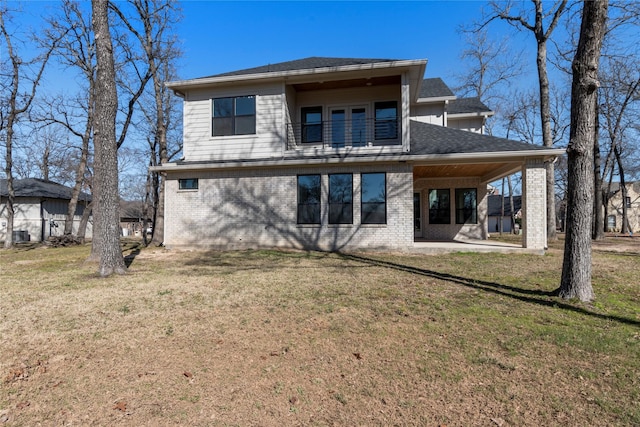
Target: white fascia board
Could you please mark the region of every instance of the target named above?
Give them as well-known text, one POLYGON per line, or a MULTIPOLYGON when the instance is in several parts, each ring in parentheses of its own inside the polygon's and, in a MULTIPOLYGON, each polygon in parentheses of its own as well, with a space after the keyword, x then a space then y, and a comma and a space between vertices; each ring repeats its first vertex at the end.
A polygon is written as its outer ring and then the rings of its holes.
POLYGON ((494 115, 496 113, 493 111, 485 111, 487 112, 483 112, 461 113, 448 113, 449 118, 454 118, 452 119, 461 118, 465 118, 486 117, 490 117, 494 115))
POLYGON ((260 73, 201 78, 169 82, 165 83, 166 87, 176 91, 189 88, 224 83, 240 82, 254 80, 277 79, 301 76, 300 77, 313 75, 355 71, 378 70, 394 68, 414 67, 416 66, 425 68, 427 60, 423 59, 421 60, 409 60, 391 61, 363 64, 358 64, 342 66, 305 69, 260 73))
POLYGON ((314 158, 281 159, 254 161, 237 161, 185 164, 169 163, 159 166, 150 167, 149 170, 155 172, 181 172, 220 169, 247 168, 265 168, 346 164, 353 163, 385 163, 394 162, 417 163, 425 165, 468 163, 488 163, 508 161, 519 161, 529 158, 540 158, 546 160, 550 160, 565 153, 565 149, 547 149, 545 150, 530 150, 515 152, 496 152, 418 155, 413 155, 404 153, 392 154, 382 154, 374 156, 348 157, 340 158, 336 157, 314 158))
POLYGON ((452 96, 431 97, 427 98, 418 98, 416 102, 416 103, 420 104, 439 103, 445 101, 450 101, 455 100, 458 98, 454 95, 452 96))

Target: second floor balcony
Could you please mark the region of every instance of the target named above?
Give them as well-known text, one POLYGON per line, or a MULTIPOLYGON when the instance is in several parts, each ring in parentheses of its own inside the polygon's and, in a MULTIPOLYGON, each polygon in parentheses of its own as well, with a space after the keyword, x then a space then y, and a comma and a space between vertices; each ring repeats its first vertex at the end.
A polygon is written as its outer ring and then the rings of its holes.
POLYGON ((300 123, 287 123, 287 150, 304 150, 305 148, 326 149, 365 148, 369 147, 398 146, 402 144, 402 132, 401 123, 397 117, 385 119, 357 118, 349 120, 339 119, 335 120, 300 123))

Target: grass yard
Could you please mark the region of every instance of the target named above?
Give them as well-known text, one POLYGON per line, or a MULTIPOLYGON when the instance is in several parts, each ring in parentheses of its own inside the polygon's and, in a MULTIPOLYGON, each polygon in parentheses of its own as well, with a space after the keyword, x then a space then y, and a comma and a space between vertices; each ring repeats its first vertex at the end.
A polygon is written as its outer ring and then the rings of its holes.
POLYGON ((610 239, 594 248, 594 303, 567 302, 549 295, 559 284, 562 255, 558 245, 543 256, 459 253, 448 255, 348 254, 266 251, 208 252, 175 252, 162 249, 139 249, 129 241, 124 249, 131 267, 125 276, 102 279, 95 276, 96 266, 85 263, 89 246, 56 249, 32 247, 0 252, 0 425, 15 426, 51 425, 212 426, 445 426, 635 426, 640 425, 640 241, 610 239))

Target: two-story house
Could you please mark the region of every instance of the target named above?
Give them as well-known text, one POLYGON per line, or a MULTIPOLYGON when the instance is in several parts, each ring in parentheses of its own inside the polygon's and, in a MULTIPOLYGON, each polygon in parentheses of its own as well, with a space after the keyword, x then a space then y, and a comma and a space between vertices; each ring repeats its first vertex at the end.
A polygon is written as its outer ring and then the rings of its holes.
POLYGON ((457 99, 441 79, 423 79, 427 61, 314 57, 166 84, 184 100, 183 159, 154 168, 166 174, 165 243, 168 247, 242 248, 281 247, 327 250, 377 249, 412 250, 415 240, 487 239, 487 183, 519 170, 523 175, 524 247, 543 250, 546 246, 545 163, 563 152, 482 134, 485 120, 493 113, 476 98, 457 99))

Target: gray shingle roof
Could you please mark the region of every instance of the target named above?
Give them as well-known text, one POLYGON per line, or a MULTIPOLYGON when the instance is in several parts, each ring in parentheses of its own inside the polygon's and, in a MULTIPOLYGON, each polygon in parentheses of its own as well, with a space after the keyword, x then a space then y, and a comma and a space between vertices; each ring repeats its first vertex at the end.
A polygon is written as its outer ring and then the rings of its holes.
POLYGON ((419 98, 449 97, 455 96, 451 90, 444 82, 441 78, 428 78, 423 80, 421 88, 419 95, 419 98))
MULTIPOLYGON (((47 181, 40 179, 29 178, 25 179, 18 179, 13 181, 14 188, 16 197, 35 197, 56 199, 71 200, 72 189, 63 185, 51 181, 47 181)), ((4 197, 8 196, 7 179, 0 179, 0 195, 4 197)), ((91 201, 91 195, 82 192, 78 199, 82 201, 91 201)))
POLYGON ((307 58, 272 64, 213 75, 207 77, 221 77, 241 75, 256 74, 272 72, 280 72, 296 70, 322 68, 376 63, 383 62, 393 62, 397 59, 375 59, 353 58, 312 57, 307 58))
MULTIPOLYGON (((502 207, 502 203, 503 195, 489 195, 488 198, 488 216, 500 216, 502 207)), ((508 197, 504 197, 504 215, 508 217, 511 215, 510 204, 508 197)), ((514 209, 516 213, 521 209, 521 196, 513 196, 514 209)))
POLYGON ((492 110, 488 107, 477 97, 473 97, 469 98, 460 98, 450 101, 448 107, 447 111, 451 114, 472 113, 476 113, 491 112, 492 110))
POLYGON ((520 151, 545 150, 546 147, 533 145, 497 137, 430 124, 410 120, 410 141, 411 147, 409 155, 451 154, 520 151))

